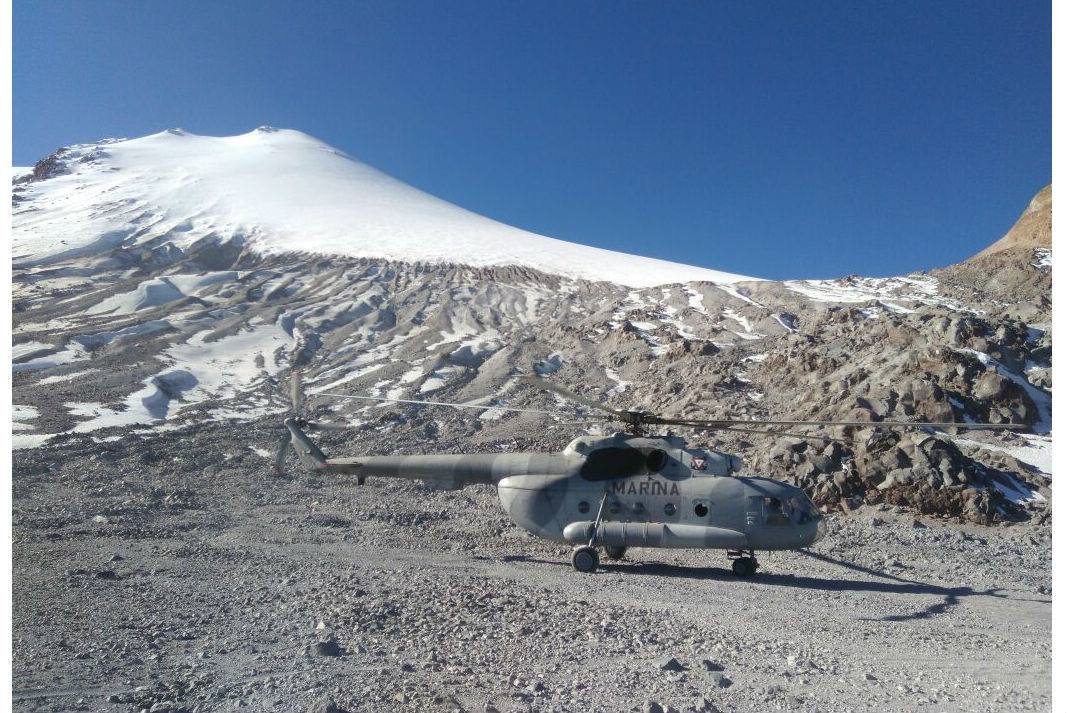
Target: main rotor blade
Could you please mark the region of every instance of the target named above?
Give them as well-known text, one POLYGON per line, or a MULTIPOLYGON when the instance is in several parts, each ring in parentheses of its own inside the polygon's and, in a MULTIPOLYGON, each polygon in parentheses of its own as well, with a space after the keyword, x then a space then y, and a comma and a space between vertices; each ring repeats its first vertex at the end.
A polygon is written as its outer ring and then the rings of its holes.
POLYGON ((973 430, 1027 430, 1029 426, 1022 424, 983 424, 960 422, 922 422, 900 421, 824 421, 762 420, 707 420, 663 419, 655 418, 653 422, 671 425, 686 425, 695 427, 718 428, 729 426, 744 426, 748 425, 763 426, 840 426, 866 428, 953 428, 973 430))
POLYGON ((825 442, 830 442, 842 440, 834 437, 812 434, 804 434, 780 431, 727 427, 722 427, 710 430, 723 431, 728 431, 760 435, 783 436, 825 442))
POLYGON ((295 369, 291 372, 290 381, 290 403, 294 413, 299 414, 303 406, 303 392, 302 375, 300 369, 295 369))
POLYGON ((626 419, 628 415, 628 412, 612 408, 604 404, 580 395, 566 388, 538 377, 532 376, 523 376, 518 379, 523 382, 541 389, 556 393, 561 396, 568 399, 592 408, 600 410, 621 418, 626 419))
POLYGON ((310 422, 304 422, 304 426, 309 430, 328 431, 335 431, 350 430, 356 427, 352 425, 329 422, 310 422))
MULTIPOLYGON (((578 414, 538 409, 513 407, 493 405, 480 405, 450 402, 443 402, 407 399, 400 399, 380 397, 362 396, 329 392, 318 392, 316 396, 331 396, 337 398, 343 398, 382 402, 463 408, 479 410, 498 410, 522 413, 533 413, 572 418, 583 418, 583 414, 578 414)), ((584 417, 591 420, 604 420, 603 417, 590 415, 584 417)))

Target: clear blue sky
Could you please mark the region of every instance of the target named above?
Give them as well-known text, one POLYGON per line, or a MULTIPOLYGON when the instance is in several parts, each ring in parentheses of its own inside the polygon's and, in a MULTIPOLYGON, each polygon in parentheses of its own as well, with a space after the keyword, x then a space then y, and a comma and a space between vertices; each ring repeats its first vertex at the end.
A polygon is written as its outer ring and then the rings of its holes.
POLYGON ((264 124, 301 129, 417 187, 493 218, 554 237, 757 276, 820 277, 857 273, 883 275, 944 265, 967 257, 1001 235, 1050 176, 1050 12, 1048 2, 560 2, 104 2, 13 2, 13 149, 15 164, 30 164, 59 146, 111 136, 138 136, 177 126, 202 134, 235 134, 264 124))

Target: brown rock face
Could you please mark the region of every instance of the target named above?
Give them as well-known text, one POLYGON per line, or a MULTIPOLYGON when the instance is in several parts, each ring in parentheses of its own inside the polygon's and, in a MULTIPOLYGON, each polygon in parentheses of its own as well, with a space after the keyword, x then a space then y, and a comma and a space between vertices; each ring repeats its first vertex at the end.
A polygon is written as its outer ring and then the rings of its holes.
POLYGON ((979 253, 975 257, 985 256, 1015 248, 1050 248, 1052 240, 1052 186, 1048 185, 1038 192, 1010 230, 1000 239, 979 253))

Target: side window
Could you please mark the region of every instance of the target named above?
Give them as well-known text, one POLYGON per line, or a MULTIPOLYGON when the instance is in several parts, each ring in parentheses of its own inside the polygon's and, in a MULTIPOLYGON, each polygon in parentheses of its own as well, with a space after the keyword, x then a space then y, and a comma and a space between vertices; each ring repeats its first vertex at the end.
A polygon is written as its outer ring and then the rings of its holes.
POLYGON ((702 502, 700 502, 695 505, 694 510, 695 515, 700 518, 705 518, 708 514, 708 507, 702 502))
POLYGON ((590 509, 590 504, 586 501, 580 501, 578 504, 578 511, 583 514, 589 513, 590 509))

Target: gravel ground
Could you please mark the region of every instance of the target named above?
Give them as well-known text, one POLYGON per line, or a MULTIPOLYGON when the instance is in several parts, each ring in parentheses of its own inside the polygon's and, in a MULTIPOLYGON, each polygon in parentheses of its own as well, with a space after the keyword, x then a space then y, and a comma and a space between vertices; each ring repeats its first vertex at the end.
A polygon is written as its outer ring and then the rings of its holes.
POLYGON ((308 710, 689 710, 724 711, 1049 710, 1051 679, 1051 545, 1048 518, 997 528, 921 519, 887 505, 829 517, 829 535, 810 551, 760 555, 761 570, 752 581, 731 576, 724 553, 635 550, 591 576, 572 571, 566 548, 532 539, 505 519, 490 488, 438 493, 421 485, 372 479, 360 488, 352 480, 272 475, 267 459, 231 447, 249 438, 239 430, 217 427, 193 440, 174 432, 156 438, 16 452, 14 474, 14 695, 16 709, 49 711, 308 710))

